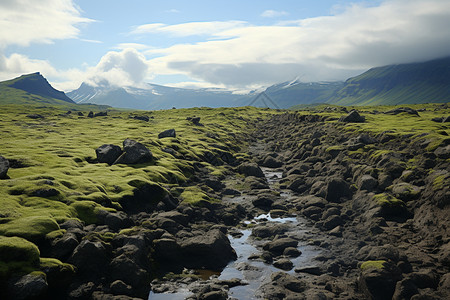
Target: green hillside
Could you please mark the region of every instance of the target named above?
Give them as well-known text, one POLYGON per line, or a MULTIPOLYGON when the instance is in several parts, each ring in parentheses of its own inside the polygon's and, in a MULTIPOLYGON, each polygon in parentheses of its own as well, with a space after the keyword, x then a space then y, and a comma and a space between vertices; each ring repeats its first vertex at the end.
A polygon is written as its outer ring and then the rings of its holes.
POLYGON ((450 57, 427 62, 395 65, 373 68, 358 76, 348 79, 345 83, 344 87, 336 91, 333 96, 326 102, 341 105, 390 105, 428 103, 444 103, 450 101, 450 57))

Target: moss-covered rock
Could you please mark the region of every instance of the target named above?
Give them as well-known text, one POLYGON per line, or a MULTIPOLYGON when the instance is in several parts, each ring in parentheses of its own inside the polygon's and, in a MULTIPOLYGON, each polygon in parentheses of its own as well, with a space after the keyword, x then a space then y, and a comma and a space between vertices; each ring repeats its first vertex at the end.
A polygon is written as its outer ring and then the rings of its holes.
POLYGON ((13 273, 27 273, 39 266, 39 260, 40 252, 37 246, 31 242, 19 237, 10 237, 0 236, 0 278, 6 277, 13 273))
POLYGON ((38 241, 44 239, 47 234, 53 231, 60 229, 58 223, 52 218, 37 216, 31 216, 29 217, 25 217, 12 220, 4 224, 0 224, 0 234, 7 236, 19 236, 31 241, 38 241))

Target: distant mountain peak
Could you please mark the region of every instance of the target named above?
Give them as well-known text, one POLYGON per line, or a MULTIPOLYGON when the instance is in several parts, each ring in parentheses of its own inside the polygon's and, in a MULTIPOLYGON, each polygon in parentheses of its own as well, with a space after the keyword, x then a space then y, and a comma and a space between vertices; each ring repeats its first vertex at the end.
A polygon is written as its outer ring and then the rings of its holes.
POLYGON ((8 85, 10 87, 22 90, 29 93, 41 96, 47 98, 52 98, 60 100, 71 103, 74 103, 64 92, 54 89, 44 77, 38 72, 29 74, 23 75, 10 81, 8 85))

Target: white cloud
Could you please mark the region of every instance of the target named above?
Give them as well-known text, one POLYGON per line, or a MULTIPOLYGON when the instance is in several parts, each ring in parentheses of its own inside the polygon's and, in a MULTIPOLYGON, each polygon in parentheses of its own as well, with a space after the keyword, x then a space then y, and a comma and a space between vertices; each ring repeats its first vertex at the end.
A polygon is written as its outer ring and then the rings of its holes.
POLYGON ((5 48, 6 46, 13 45, 27 46, 31 43, 35 42, 42 43, 50 43, 54 40, 59 39, 76 38, 79 34, 79 30, 76 25, 82 23, 91 22, 91 20, 81 17, 79 9, 74 4, 71 0, 42 0, 38 1, 30 0, 2 0, 0 3, 0 48, 5 48))
POLYGON ((404 63, 425 60, 450 55, 450 2, 442 0, 388 0, 377 6, 366 6, 362 4, 355 4, 347 7, 336 15, 289 21, 272 26, 256 26, 245 23, 239 24, 221 23, 228 25, 221 28, 212 26, 213 22, 179 24, 170 26, 161 24, 153 26, 151 30, 140 32, 155 33, 164 31, 187 36, 196 32, 208 33, 217 39, 188 44, 177 44, 167 48, 150 50, 144 53, 161 55, 149 61, 152 71, 163 74, 180 73, 202 82, 245 88, 250 85, 266 85, 293 78, 301 74, 304 81, 345 79, 371 67, 395 63, 404 63))
POLYGON ((86 81, 95 85, 101 84, 107 81, 110 85, 123 86, 133 85, 136 86, 140 85, 149 74, 149 66, 145 56, 133 48, 128 48, 118 52, 112 51, 105 54, 96 66, 88 69, 86 73, 87 79, 86 81))
POLYGON ((260 15, 263 17, 270 18, 274 18, 288 15, 289 14, 285 11, 267 10, 260 15))
POLYGON ((173 25, 169 25, 161 23, 154 23, 141 25, 135 28, 131 33, 134 34, 162 33, 166 34, 170 34, 177 37, 181 37, 197 35, 214 35, 223 31, 235 28, 239 28, 247 25, 247 22, 239 21, 214 21, 212 22, 192 22, 173 25))

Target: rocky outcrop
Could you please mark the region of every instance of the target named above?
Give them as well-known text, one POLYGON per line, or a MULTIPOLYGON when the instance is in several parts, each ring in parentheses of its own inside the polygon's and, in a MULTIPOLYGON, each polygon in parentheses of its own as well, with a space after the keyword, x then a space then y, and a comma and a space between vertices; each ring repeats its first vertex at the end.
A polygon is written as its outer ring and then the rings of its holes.
POLYGON ((7 177, 7 173, 10 166, 9 161, 5 158, 2 156, 0 156, 0 179, 6 179, 7 177))

